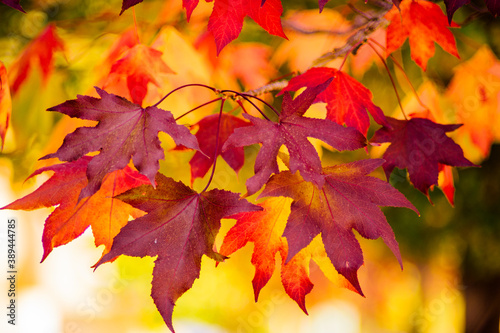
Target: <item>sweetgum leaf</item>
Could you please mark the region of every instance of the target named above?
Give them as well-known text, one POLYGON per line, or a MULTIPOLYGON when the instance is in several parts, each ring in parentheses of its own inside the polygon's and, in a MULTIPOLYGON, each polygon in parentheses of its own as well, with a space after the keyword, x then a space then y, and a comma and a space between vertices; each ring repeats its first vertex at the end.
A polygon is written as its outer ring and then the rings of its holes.
POLYGON ((304 73, 291 79, 286 87, 279 93, 281 94, 286 91, 295 91, 303 87, 314 87, 332 78, 332 80, 329 86, 317 96, 315 102, 323 102, 327 103, 327 114, 326 118, 342 125, 345 124, 356 129, 366 136, 370 123, 369 117, 367 111, 370 113, 376 122, 382 125, 387 125, 384 113, 380 108, 373 104, 371 92, 359 82, 347 74, 333 68, 318 67, 310 69, 304 73))
POLYGON ((153 183, 159 168, 159 160, 164 158, 164 151, 161 147, 157 132, 162 131, 168 133, 178 145, 183 145, 189 148, 198 149, 198 144, 195 136, 191 134, 187 128, 176 123, 171 113, 153 106, 143 108, 121 97, 109 93, 96 87, 97 92, 101 98, 78 95, 76 100, 69 100, 57 106, 50 108, 49 111, 58 111, 71 117, 99 121, 95 127, 81 127, 66 136, 63 143, 57 152, 41 157, 44 159, 56 157, 64 161, 73 161, 91 152, 99 151, 100 153, 92 159, 87 168, 88 185, 81 191, 80 198, 86 197, 93 194, 100 188, 103 178, 112 171, 124 168, 132 158, 135 167, 153 183))
POLYGON ((80 201, 78 199, 80 192, 87 184, 86 169, 92 158, 85 156, 75 161, 42 168, 34 172, 29 178, 48 171, 55 172, 52 176, 36 190, 30 194, 13 202, 1 209, 30 210, 46 207, 57 206, 47 219, 46 218, 42 239, 44 251, 42 262, 49 255, 53 248, 66 244, 80 236, 87 228, 91 225, 96 246, 105 245, 104 254, 110 250, 114 238, 122 227, 127 223, 130 214, 140 215, 139 211, 113 197, 132 188, 147 183, 147 178, 127 166, 122 170, 117 170, 105 177, 102 187, 93 195, 80 201))
POLYGON ((182 183, 158 174, 156 178, 157 189, 150 185, 146 185, 133 189, 118 196, 118 199, 148 213, 128 223, 115 238, 110 252, 103 256, 96 266, 111 260, 120 255, 124 255, 140 257, 149 256, 157 256, 153 273, 152 288, 151 296, 168 327, 173 333, 172 318, 173 309, 177 299, 188 290, 199 276, 202 256, 206 255, 215 260, 220 261, 226 258, 213 250, 214 241, 220 227, 220 220, 224 217, 244 212, 260 210, 261 208, 239 198, 238 194, 227 191, 216 189, 206 192, 198 193, 182 183))
POLYGON ((235 129, 251 125, 250 123, 234 116, 222 112, 219 134, 218 147, 215 147, 216 143, 217 128, 219 121, 219 114, 210 115, 205 117, 196 124, 199 128, 196 135, 201 151, 197 151, 190 161, 192 180, 204 177, 214 162, 213 157, 217 148, 217 156, 221 156, 228 163, 231 168, 237 172, 243 167, 244 161, 244 149, 240 147, 231 148, 224 151, 221 148, 235 129))
POLYGON ((50 24, 43 32, 30 42, 30 43, 25 49, 18 60, 13 64, 11 69, 15 72, 11 88, 14 95, 21 86, 28 76, 34 64, 38 63, 41 70, 43 82, 46 83, 53 69, 53 58, 55 51, 64 51, 64 42, 57 36, 55 24, 50 24))
POLYGON ((142 44, 137 44, 125 52, 122 58, 115 62, 112 66, 110 72, 111 77, 113 74, 126 77, 127 85, 133 103, 141 105, 148 91, 148 84, 151 83, 159 87, 157 79, 160 73, 167 74, 175 73, 164 62, 161 57, 162 52, 142 44))
POLYGON ((356 272, 363 263, 362 251, 352 229, 356 230, 362 236, 369 239, 375 239, 381 237, 402 265, 399 249, 392 230, 379 206, 407 207, 418 213, 414 206, 399 192, 388 183, 367 175, 385 162, 379 158, 373 160, 362 160, 350 163, 324 168, 325 184, 320 190, 313 183, 305 181, 298 173, 293 174, 289 171, 282 172, 271 177, 264 190, 259 197, 274 197, 283 196, 293 198, 290 215, 284 232, 289 248, 286 262, 290 261, 298 252, 307 246, 320 233, 324 244, 326 252, 336 270, 349 281, 358 293, 362 294, 356 272))
MULTIPOLYGON (((448 24, 447 19, 438 5, 428 1, 405 0, 400 3, 400 10, 394 8, 386 14, 385 18, 391 22, 387 29, 387 55, 388 55, 401 47, 408 37, 411 53, 411 58, 425 71, 427 67, 427 62, 435 54, 435 47, 434 43, 438 43, 445 51, 459 58, 456 42, 452 33, 448 28, 448 24)), ((451 27, 458 27, 458 25, 452 22, 451 27)))
POLYGON ((208 29, 215 38, 218 54, 229 43, 238 37, 242 28, 244 19, 247 15, 263 28, 270 34, 286 38, 281 25, 281 15, 283 11, 281 0, 268 0, 262 5, 262 0, 214 0, 214 8, 208 23, 208 29))
POLYGON ((439 164, 464 167, 477 166, 464 157, 461 147, 445 134, 459 128, 462 125, 446 125, 438 124, 428 119, 420 118, 413 118, 409 120, 399 120, 388 117, 390 128, 384 127, 378 130, 370 141, 372 143, 377 143, 392 142, 382 157, 386 160, 383 166, 387 179, 389 179, 391 173, 395 167, 402 169, 407 168, 411 181, 416 188, 428 196, 428 191, 431 186, 438 184, 439 164))
POLYGON ((122 8, 120 14, 120 15, 126 10, 136 5, 137 4, 142 2, 144 0, 123 0, 122 4, 122 8))
POLYGON ((0 2, 4 4, 22 12, 25 13, 24 9, 22 8, 20 4, 20 0, 1 0, 0 2))
POLYGON ((330 80, 316 87, 307 89, 295 99, 285 92, 283 101, 282 110, 277 123, 244 114, 243 116, 252 122, 253 126, 244 127, 236 129, 226 142, 223 148, 225 150, 235 147, 247 146, 257 143, 263 143, 257 156, 254 168, 256 174, 248 179, 246 183, 249 195, 256 193, 266 182, 272 174, 279 171, 276 158, 281 146, 285 144, 290 154, 290 170, 294 172, 299 170, 304 179, 314 182, 320 188, 324 182, 324 177, 321 173, 321 161, 313 145, 306 138, 311 137, 320 139, 338 150, 354 150, 365 146, 365 140, 362 134, 353 128, 346 128, 327 119, 316 119, 303 117, 303 115, 321 92, 327 87, 330 80))

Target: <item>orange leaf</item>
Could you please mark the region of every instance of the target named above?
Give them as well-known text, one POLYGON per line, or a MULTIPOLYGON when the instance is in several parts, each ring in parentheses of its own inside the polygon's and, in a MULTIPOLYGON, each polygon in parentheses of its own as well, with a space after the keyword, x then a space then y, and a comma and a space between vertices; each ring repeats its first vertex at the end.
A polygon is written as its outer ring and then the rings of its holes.
POLYGON ((255 244, 251 262, 256 268, 253 284, 255 299, 257 301, 260 291, 267 283, 271 277, 275 269, 275 256, 277 252, 281 252, 282 258, 286 258, 287 250, 286 242, 282 235, 290 209, 291 200, 283 197, 279 198, 271 198, 258 205, 265 210, 253 212, 243 213, 230 217, 237 219, 236 225, 231 228, 226 236, 220 249, 222 255, 228 256, 244 246, 250 241, 255 244))
POLYGON ((6 132, 8 128, 11 114, 12 106, 10 93, 8 81, 7 72, 4 65, 0 60, 0 137, 2 142, 1 147, 3 151, 3 149, 5 138, 6 132))
POLYGON ((21 85, 26 79, 35 61, 38 61, 42 74, 42 78, 45 84, 48 79, 53 68, 53 55, 57 50, 64 51, 64 45, 61 39, 57 35, 55 25, 50 24, 43 32, 28 45, 17 61, 13 66, 15 74, 12 80, 12 91, 14 95, 21 85))
POLYGON ((76 161, 42 168, 34 172, 30 177, 34 176, 46 171, 54 171, 53 176, 32 193, 7 205, 1 209, 30 210, 46 207, 58 206, 46 220, 42 238, 44 250, 42 261, 49 255, 53 248, 66 244, 80 236, 91 225, 96 246, 105 245, 104 255, 111 249, 114 237, 127 222, 130 214, 141 215, 140 211, 113 197, 124 192, 129 189, 149 182, 147 178, 128 167, 124 169, 115 171, 106 177, 101 188, 93 195, 78 201, 79 193, 87 184, 86 169, 91 157, 84 157, 76 161))
POLYGON ((465 151, 470 154, 478 151, 477 156, 472 156, 474 162, 478 162, 489 155, 491 145, 495 139, 499 141, 500 116, 498 111, 500 107, 500 62, 489 48, 485 46, 478 50, 472 58, 456 67, 454 76, 446 92, 446 96, 451 100, 456 111, 457 122, 465 124, 457 132, 457 142, 464 147, 465 151))
MULTIPOLYGON (((400 11, 395 7, 384 16, 391 22, 387 29, 387 55, 400 48, 408 37, 409 39, 412 59, 425 71, 427 66, 427 62, 435 54, 435 47, 434 42, 438 43, 444 50, 459 58, 458 52, 453 34, 448 29, 448 22, 440 7, 432 2, 424 1, 405 0, 400 3, 400 11)), ((458 27, 457 23, 452 23, 450 27, 458 27)))
POLYGON ((162 52, 141 44, 138 44, 126 51, 123 57, 114 63, 111 69, 108 79, 105 84, 105 87, 115 84, 121 79, 126 78, 127 85, 132 101, 137 104, 141 105, 148 91, 148 83, 152 83, 158 87, 160 86, 155 77, 161 73, 168 74, 174 72, 161 60, 162 52))

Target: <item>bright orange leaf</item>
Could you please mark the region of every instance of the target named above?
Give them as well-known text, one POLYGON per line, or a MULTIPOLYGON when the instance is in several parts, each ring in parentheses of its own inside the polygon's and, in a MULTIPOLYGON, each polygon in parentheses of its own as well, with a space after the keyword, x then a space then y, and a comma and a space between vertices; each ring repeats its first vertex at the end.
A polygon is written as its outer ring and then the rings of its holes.
POLYGON ((161 60, 162 52, 141 44, 138 44, 125 52, 124 56, 112 65, 108 79, 105 84, 105 88, 123 79, 126 79, 127 85, 132 101, 137 104, 141 105, 148 91, 148 84, 151 83, 159 87, 159 83, 156 78, 160 73, 166 74, 175 73, 161 60))
MULTIPOLYGON (((434 42, 438 43, 443 49, 458 58, 459 56, 454 37, 450 30, 448 30, 449 25, 446 17, 439 6, 431 2, 425 1, 406 0, 401 2, 400 7, 400 11, 395 7, 386 14, 386 18, 391 22, 387 29, 387 53, 388 55, 401 47, 408 37, 411 50, 411 58, 425 71, 427 67, 427 62, 435 54, 435 47, 434 42)), ((450 27, 458 27, 457 23, 452 23, 450 27)))
POLYGON ((13 86, 11 86, 13 94, 17 92, 21 85, 26 79, 36 60, 37 61, 42 72, 42 78, 45 83, 47 81, 53 69, 53 58, 55 51, 64 51, 64 43, 57 35, 55 25, 50 24, 43 32, 28 45, 12 68, 14 75, 11 81, 13 86))
POLYGON ((42 240, 44 251, 42 262, 49 255, 53 248, 66 244, 80 236, 91 225, 96 246, 105 245, 104 255, 111 249, 114 238, 120 230, 128 221, 129 215, 140 216, 142 212, 123 202, 113 198, 127 190, 149 182, 147 178, 128 167, 124 169, 115 171, 106 177, 100 189, 93 195, 78 201, 79 193, 87 184, 86 170, 91 157, 84 157, 76 161, 42 168, 34 172, 30 177, 40 174, 46 171, 53 171, 51 178, 30 194, 2 208, 2 209, 25 210, 31 210, 46 207, 58 206, 46 220, 42 240))

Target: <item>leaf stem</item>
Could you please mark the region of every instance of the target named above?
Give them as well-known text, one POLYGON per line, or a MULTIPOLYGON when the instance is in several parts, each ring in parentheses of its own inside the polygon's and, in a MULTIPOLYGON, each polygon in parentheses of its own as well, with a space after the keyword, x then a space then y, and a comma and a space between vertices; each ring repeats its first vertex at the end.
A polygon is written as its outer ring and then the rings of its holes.
POLYGON ((195 87, 195 86, 199 87, 203 87, 213 91, 213 92, 217 93, 219 92, 216 88, 203 84, 187 84, 176 88, 171 91, 151 107, 156 107, 161 103, 168 97, 173 93, 181 89, 188 87, 195 87))
POLYGON ((224 93, 232 93, 243 98, 244 99, 248 102, 252 104, 267 120, 269 120, 265 115, 254 103, 249 100, 249 98, 253 98, 261 102, 271 109, 275 114, 279 116, 279 112, 271 105, 264 100, 256 96, 251 94, 238 92, 233 90, 231 90, 225 89, 227 90, 222 90, 219 92, 224 93))
POLYGON ((219 136, 221 124, 222 114, 224 104, 226 100, 226 98, 221 98, 221 104, 219 114, 218 125, 216 134, 215 151, 214 149, 213 164, 211 174, 207 184, 203 190, 200 192, 205 192, 208 188, 211 183, 212 182, 215 171, 217 158, 219 147, 219 136))
POLYGON ((400 108, 405 119, 405 120, 409 120, 408 119, 406 115, 402 106, 401 100, 395 84, 395 82, 384 58, 383 57, 376 49, 370 41, 369 40, 367 44, 368 44, 381 60, 388 74, 395 92, 400 108))
MULTIPOLYGON (((409 84, 412 91, 416 97, 416 98, 418 102, 423 108, 428 110, 428 108, 423 102, 417 92, 412 83, 408 77, 403 67, 402 66, 392 54, 388 56, 393 60, 393 63, 400 69, 404 76, 406 80, 409 84)), ((368 41, 372 42, 383 50, 387 49, 382 45, 376 41, 370 38, 369 37, 368 41)))
POLYGON ((175 121, 176 121, 187 115, 192 112, 202 107, 210 104, 223 99, 224 98, 220 97, 209 101, 194 108, 188 111, 176 118, 175 117, 175 121))

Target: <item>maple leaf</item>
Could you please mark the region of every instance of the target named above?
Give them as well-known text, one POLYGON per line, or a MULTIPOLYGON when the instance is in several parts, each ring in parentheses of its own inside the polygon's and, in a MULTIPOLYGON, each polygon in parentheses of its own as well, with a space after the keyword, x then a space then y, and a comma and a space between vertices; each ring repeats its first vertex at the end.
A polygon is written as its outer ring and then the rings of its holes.
POLYGON ((2 151, 4 146, 6 133, 9 125, 12 108, 12 103, 11 99, 9 86, 8 82, 7 71, 3 63, 0 60, 0 129, 1 149, 2 151))
POLYGON ((289 93, 284 94, 281 114, 277 123, 268 120, 260 119, 246 114, 242 115, 254 125, 236 129, 223 146, 224 150, 234 147, 248 146, 256 143, 263 143, 257 156, 254 167, 255 175, 248 179, 246 183, 249 195, 256 193, 266 182, 273 173, 278 173, 279 169, 276 158, 281 146, 285 144, 290 154, 290 170, 294 172, 300 170, 302 176, 308 181, 312 181, 321 188, 324 182, 321 172, 321 161, 314 147, 306 138, 311 137, 319 139, 339 150, 353 150, 363 147, 365 140, 361 133, 352 128, 346 128, 327 119, 315 119, 302 116, 314 101, 317 95, 327 87, 330 81, 313 88, 308 88, 293 100, 289 93))
POLYGON ((413 118, 409 120, 398 120, 387 116, 391 128, 384 127, 378 130, 370 141, 372 143, 377 143, 392 142, 382 157, 386 160, 383 166, 387 179, 389 179, 391 173, 395 167, 402 169, 407 168, 411 181, 416 188, 428 196, 428 189, 433 185, 438 184, 439 163, 452 166, 466 167, 475 165, 464 157, 461 147, 445 134, 459 128, 461 124, 447 125, 438 124, 428 119, 420 118, 413 118))
POLYGON ((12 67, 15 73, 11 88, 14 95, 16 93, 21 85, 26 79, 36 59, 37 59, 42 71, 42 78, 45 83, 48 79, 53 68, 53 55, 57 50, 64 51, 64 44, 61 39, 57 36, 55 25, 51 24, 27 46, 20 57, 12 67))
MULTIPOLYGON (((447 52, 459 58, 458 52, 453 34, 448 29, 448 23, 446 17, 439 6, 431 2, 425 1, 406 0, 401 2, 400 9, 394 8, 386 14, 385 18, 391 22, 387 29, 387 53, 388 55, 401 47, 408 37, 411 50, 411 58, 425 71, 427 67, 427 62, 435 54, 435 47, 434 42, 438 43, 447 52)), ((459 27, 453 22, 450 27, 459 27)))
POLYGON ((147 183, 148 179, 129 167, 113 172, 105 177, 102 187, 93 196, 78 201, 79 193, 87 185, 86 169, 92 158, 86 156, 76 161, 42 168, 34 172, 28 179, 44 172, 51 171, 55 173, 48 180, 32 193, 2 208, 2 209, 25 210, 30 210, 48 207, 57 206, 46 220, 42 238, 44 251, 42 263, 54 248, 66 244, 80 236, 91 225, 96 246, 104 245, 106 254, 111 248, 113 239, 127 222, 130 214, 138 215, 140 212, 128 205, 113 197, 132 188, 147 183))
POLYGON ((381 237, 402 265, 399 249, 392 230, 379 206, 407 207, 418 213, 417 209, 399 192, 388 183, 374 177, 366 176, 385 162, 380 159, 370 159, 324 168, 325 184, 320 190, 312 183, 304 180, 300 175, 285 171, 271 177, 259 197, 276 197, 283 196, 292 198, 291 212, 283 235, 287 240, 289 248, 286 262, 290 261, 299 251, 307 246, 320 233, 327 254, 338 273, 345 277, 358 293, 363 295, 357 276, 357 271, 363 263, 362 251, 352 229, 356 230, 363 238, 374 239, 381 237))
MULTIPOLYGON (((451 25, 452 19, 452 18, 456 10, 465 5, 470 3, 470 0, 444 0, 446 7, 448 21, 451 25)), ((500 2, 497 0, 485 0, 485 2, 486 6, 491 13, 496 17, 496 16, 500 15, 500 2)))
POLYGON ((244 149, 240 147, 231 148, 224 151, 221 148, 236 128, 245 127, 251 124, 237 117, 223 113, 221 115, 218 143, 218 148, 215 147, 216 143, 217 128, 219 123, 219 114, 210 115, 205 117, 196 124, 199 128, 196 134, 200 149, 201 150, 196 152, 190 161, 192 182, 196 178, 203 178, 214 162, 213 156, 217 148, 217 156, 221 156, 237 174, 244 164, 244 149))
POLYGON ((286 220, 289 214, 289 199, 285 198, 271 198, 258 205, 264 210, 260 211, 241 213, 229 217, 237 220, 236 223, 227 233, 220 248, 220 254, 228 256, 245 246, 249 242, 254 243, 254 247, 251 262, 256 268, 255 274, 252 282, 254 291, 255 302, 257 301, 261 289, 267 284, 275 270, 275 256, 280 251, 284 261, 288 248, 286 242, 282 235, 286 224, 286 220))
POLYGON ((217 47, 218 55, 224 47, 233 40, 237 38, 241 31, 244 19, 247 15, 251 18, 270 34, 286 38, 281 25, 281 15, 283 11, 282 5, 280 0, 267 0, 263 6, 260 0, 214 0, 214 8, 208 23, 208 29, 213 35, 215 39, 217 47))
POLYGON ((206 192, 198 193, 183 184, 165 176, 158 174, 156 181, 158 185, 156 189, 149 185, 142 186, 121 194, 117 198, 148 213, 128 223, 115 238, 110 252, 103 256, 96 266, 122 255, 142 257, 147 256, 157 256, 153 272, 152 289, 151 295, 157 307, 168 327, 173 333, 172 318, 173 309, 177 299, 192 286, 193 282, 199 277, 202 256, 205 255, 215 260, 220 261, 226 258, 213 250, 214 241, 220 227, 220 220, 224 217, 244 212, 262 209, 240 198, 238 194, 227 191, 216 189, 206 192))
POLYGON ((89 163, 87 171, 88 185, 81 191, 80 198, 86 197, 94 193, 98 190, 105 175, 115 170, 124 168, 132 157, 135 167, 153 183, 159 168, 159 160, 164 158, 164 151, 161 146, 158 137, 159 131, 167 133, 172 137, 177 144, 194 149, 198 149, 198 144, 196 139, 187 128, 176 123, 171 113, 153 106, 143 108, 121 97, 109 93, 96 87, 97 92, 101 98, 78 95, 76 100, 70 100, 47 110, 61 112, 71 117, 76 118, 98 121, 96 127, 81 127, 66 136, 63 143, 57 152, 41 157, 45 159, 56 157, 64 161, 73 161, 91 152, 99 151, 100 153, 89 163))
POLYGON ((120 15, 126 10, 136 5, 137 4, 141 3, 144 0, 123 0, 122 4, 122 8, 120 14, 120 15))
POLYGON ((20 0, 1 0, 0 2, 10 7, 20 11, 24 13, 25 13, 24 9, 22 8, 20 4, 20 0))
POLYGON ((113 79, 113 75, 120 77, 126 77, 128 89, 133 103, 141 105, 148 91, 148 83, 152 83, 159 88, 159 84, 155 77, 161 73, 165 74, 174 73, 162 60, 162 52, 141 44, 138 44, 127 50, 123 57, 113 64, 110 71, 108 80, 105 85, 108 85, 113 79))
POLYGON ((197 6, 199 2, 198 0, 182 0, 183 6, 186 10, 187 21, 189 21, 192 13, 193 11, 197 6))
POLYGON ((366 137, 370 122, 367 110, 373 117, 376 122, 382 125, 388 125, 384 114, 381 109, 373 104, 371 92, 360 83, 348 75, 334 68, 319 67, 310 69, 304 73, 291 79, 288 84, 279 94, 281 94, 286 91, 295 91, 303 87, 312 87, 317 86, 329 79, 333 79, 328 87, 316 97, 315 102, 323 102, 327 103, 327 114, 326 118, 336 122, 341 125, 345 124, 358 130, 366 137))

